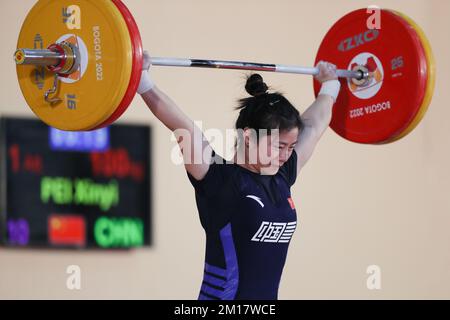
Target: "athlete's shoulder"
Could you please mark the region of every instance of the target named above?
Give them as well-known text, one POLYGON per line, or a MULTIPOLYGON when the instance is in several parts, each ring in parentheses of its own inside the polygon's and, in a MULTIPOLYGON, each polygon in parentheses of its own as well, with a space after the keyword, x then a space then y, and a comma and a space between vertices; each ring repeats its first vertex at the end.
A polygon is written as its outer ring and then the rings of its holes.
POLYGON ((232 161, 224 159, 221 155, 218 154, 213 150, 210 164, 207 172, 205 176, 200 180, 195 179, 193 176, 187 173, 189 179, 191 183, 199 194, 208 196, 215 195, 225 187, 233 188, 237 185, 234 182, 237 172, 237 167, 232 161))

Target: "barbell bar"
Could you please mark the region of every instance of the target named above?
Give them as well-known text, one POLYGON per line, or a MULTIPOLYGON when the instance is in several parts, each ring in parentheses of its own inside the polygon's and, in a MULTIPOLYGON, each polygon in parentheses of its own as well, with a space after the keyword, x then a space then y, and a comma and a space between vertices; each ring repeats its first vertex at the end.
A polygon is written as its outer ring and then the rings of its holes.
MULTIPOLYGON (((187 67, 210 68, 255 71, 272 72, 311 75, 319 75, 319 69, 315 67, 306 67, 291 65, 273 64, 269 64, 249 62, 234 61, 212 60, 192 59, 155 57, 151 59, 152 65, 157 66, 187 67)), ((366 79, 369 77, 369 73, 360 71, 344 70, 340 69, 336 71, 338 77, 347 78, 354 78, 358 80, 366 79)))
MULTIPOLYGON (((188 67, 207 68, 220 69, 241 70, 284 73, 312 75, 319 75, 319 69, 315 67, 306 67, 290 65, 258 63, 252 62, 196 59, 176 58, 152 57, 151 60, 153 66, 180 67, 188 67)), ((53 67, 61 63, 65 59, 65 55, 48 49, 39 50, 33 49, 18 49, 14 55, 15 61, 17 65, 35 65, 53 67)), ((370 76, 368 72, 338 69, 336 73, 338 77, 347 78, 354 78, 358 80, 366 79, 370 76)))

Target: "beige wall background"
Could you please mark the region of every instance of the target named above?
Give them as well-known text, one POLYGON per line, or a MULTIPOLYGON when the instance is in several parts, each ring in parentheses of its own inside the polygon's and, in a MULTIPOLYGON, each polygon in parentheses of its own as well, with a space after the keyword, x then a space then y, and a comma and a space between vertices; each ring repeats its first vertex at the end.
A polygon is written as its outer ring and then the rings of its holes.
MULTIPOLYGON (((450 26, 450 2, 439 0, 381 0, 376 2, 361 0, 270 1, 242 0, 217 1, 195 0, 125 0, 140 26, 145 47, 155 56, 164 56, 230 59, 291 64, 312 65, 321 39, 334 22, 349 11, 372 4, 399 10, 414 18, 427 34, 434 50, 437 66, 437 83, 434 98, 425 118, 414 132, 394 145, 366 146, 347 142, 328 129, 309 164, 305 167, 292 191, 297 208, 300 225, 292 241, 279 293, 280 299, 367 299, 383 299, 450 298, 450 149, 449 102, 450 44, 448 33, 450 26), (366 267, 377 264, 381 269, 382 290, 368 290, 366 286, 366 267)), ((142 249, 128 252, 8 250, 0 249, 0 298, 129 299, 196 299, 201 282, 205 239, 197 214, 193 190, 188 181, 183 167, 172 164, 170 157, 174 145, 170 133, 151 114, 137 96, 131 107, 122 118, 120 122, 147 123, 154 128, 153 182, 154 188, 154 246, 150 249, 142 249), (76 264, 82 268, 82 288, 79 292, 66 289, 66 266, 76 264)), ((152 70, 154 80, 194 119, 203 121, 203 128, 232 128, 236 113, 232 110, 237 99, 244 96, 244 72, 195 69, 156 68, 152 70)), ((19 90, 12 58, 21 24, 35 0, 8 1, 0 0, 0 24, 2 43, 0 50, 0 66, 2 71, 0 115, 33 116, 19 90)), ((302 112, 313 101, 312 82, 309 76, 264 74, 266 82, 283 92, 302 112)))

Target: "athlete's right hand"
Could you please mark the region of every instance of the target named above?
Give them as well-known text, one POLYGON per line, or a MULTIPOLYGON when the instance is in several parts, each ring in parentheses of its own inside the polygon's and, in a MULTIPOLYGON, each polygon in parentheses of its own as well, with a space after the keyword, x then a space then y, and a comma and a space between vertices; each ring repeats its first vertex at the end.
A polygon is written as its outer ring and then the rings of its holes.
POLYGON ((152 63, 151 62, 151 58, 148 52, 144 50, 143 58, 143 62, 142 73, 140 83, 137 92, 142 95, 143 94, 148 91, 152 90, 155 85, 152 79, 151 78, 150 73, 149 71, 152 63))
POLYGON ((148 51, 144 51, 143 54, 143 65, 142 70, 145 71, 143 70, 149 71, 151 64, 152 66, 151 58, 148 51))

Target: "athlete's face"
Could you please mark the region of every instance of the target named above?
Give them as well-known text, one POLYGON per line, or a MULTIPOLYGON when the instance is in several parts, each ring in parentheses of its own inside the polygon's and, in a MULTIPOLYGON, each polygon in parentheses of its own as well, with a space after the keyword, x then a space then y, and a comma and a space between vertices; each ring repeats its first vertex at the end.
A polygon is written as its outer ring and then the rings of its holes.
POLYGON ((293 129, 279 132, 279 135, 273 134, 260 137, 258 145, 258 163, 261 173, 268 174, 275 174, 284 163, 288 160, 291 155, 298 140, 299 131, 298 127, 293 129))

